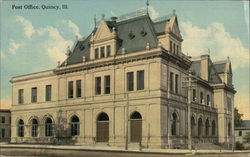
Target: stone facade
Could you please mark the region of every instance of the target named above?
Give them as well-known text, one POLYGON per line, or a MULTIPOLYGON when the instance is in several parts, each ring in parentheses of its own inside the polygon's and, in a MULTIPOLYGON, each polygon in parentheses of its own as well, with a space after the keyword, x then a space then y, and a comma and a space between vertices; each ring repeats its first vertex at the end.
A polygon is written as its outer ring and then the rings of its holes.
POLYGON ((223 62, 222 66, 216 67, 219 63, 213 63, 207 55, 196 58, 192 58, 183 54, 181 48, 182 39, 179 29, 176 14, 162 21, 153 22, 147 14, 116 22, 116 17, 111 20, 102 20, 99 24, 87 38, 77 40, 73 48, 67 52, 68 59, 53 70, 15 77, 11 79, 12 87, 12 130, 11 143, 59 143, 95 145, 102 144, 127 148, 135 146, 154 148, 187 148, 188 140, 192 140, 192 146, 201 143, 231 143, 233 130, 233 97, 235 92, 231 82, 224 79, 231 77, 231 64, 229 60, 223 62), (189 104, 191 109, 190 117, 192 126, 188 122, 188 108, 189 104), (189 125, 192 132, 192 139, 188 138, 189 125), (191 78, 191 86, 187 86, 188 78, 191 78), (224 71, 219 75, 221 67, 224 71), (191 93, 188 99, 189 92, 191 93))
POLYGON ((245 148, 248 149, 250 148, 250 144, 245 141, 244 138, 247 134, 248 133, 250 133, 250 120, 243 120, 243 124, 242 122, 241 126, 239 126, 235 127, 235 142, 238 142, 243 143, 245 148))
POLYGON ((1 109, 0 112, 0 142, 10 142, 11 132, 11 114, 10 110, 1 109))

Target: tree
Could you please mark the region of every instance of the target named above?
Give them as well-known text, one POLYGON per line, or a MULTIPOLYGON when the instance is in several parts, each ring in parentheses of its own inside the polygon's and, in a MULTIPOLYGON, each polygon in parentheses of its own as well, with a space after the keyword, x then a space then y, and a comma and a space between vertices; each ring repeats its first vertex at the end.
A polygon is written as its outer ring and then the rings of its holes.
POLYGON ((244 143, 250 143, 250 132, 246 132, 246 135, 242 138, 244 139, 244 143))
POLYGON ((236 127, 239 126, 241 126, 243 122, 242 118, 243 114, 239 113, 239 110, 236 108, 234 108, 234 123, 236 127))

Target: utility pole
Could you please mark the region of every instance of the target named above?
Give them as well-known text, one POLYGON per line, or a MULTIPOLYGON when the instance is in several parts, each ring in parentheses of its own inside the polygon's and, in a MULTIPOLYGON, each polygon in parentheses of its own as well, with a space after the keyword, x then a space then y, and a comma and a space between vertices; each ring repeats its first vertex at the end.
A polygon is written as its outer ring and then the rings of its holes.
POLYGON ((191 150, 192 150, 192 144, 191 129, 191 124, 192 126, 191 121, 191 79, 192 79, 191 75, 191 71, 189 71, 188 76, 188 149, 191 150))

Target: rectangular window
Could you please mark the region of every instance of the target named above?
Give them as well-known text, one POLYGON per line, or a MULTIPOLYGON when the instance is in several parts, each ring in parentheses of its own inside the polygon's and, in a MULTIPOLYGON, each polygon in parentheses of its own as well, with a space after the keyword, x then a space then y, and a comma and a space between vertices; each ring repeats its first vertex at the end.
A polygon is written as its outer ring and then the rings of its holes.
POLYGON ((176 52, 177 56, 179 52, 179 46, 177 44, 177 54, 176 52))
POLYGON ((111 56, 111 46, 109 44, 106 48, 107 53, 107 57, 111 56))
POLYGON ((101 93, 101 77, 96 77, 95 80, 95 91, 96 95, 100 95, 101 93))
POLYGON ((175 77, 175 93, 178 93, 178 87, 179 89, 178 84, 179 77, 178 79, 178 74, 176 74, 175 77))
POLYGON ((200 92, 200 102, 202 105, 203 101, 203 92, 200 92))
POLYGON ((50 85, 46 85, 46 99, 45 97, 46 101, 51 101, 51 94, 52 86, 50 85))
POLYGON ((1 123, 5 123, 5 117, 1 117, 1 123))
POLYGON ((175 55, 176 51, 176 46, 174 42, 173 44, 173 50, 174 48, 173 52, 175 55))
POLYGON ((207 105, 210 105, 210 95, 207 95, 207 105))
POLYGON ((170 72, 170 91, 172 91, 173 93, 174 87, 173 89, 174 85, 174 81, 173 83, 174 79, 174 73, 172 72, 170 72))
POLYGON ((4 138, 5 136, 5 129, 3 127, 1 130, 1 137, 4 138))
POLYGON ((68 84, 68 98, 73 98, 73 81, 69 81, 68 84))
POLYGON ((242 136, 242 131, 239 131, 239 136, 242 136))
POLYGON ((23 104, 24 102, 24 90, 23 89, 19 89, 18 92, 18 102, 19 104, 23 104))
POLYGON ((99 55, 99 49, 97 48, 95 48, 95 59, 98 59, 99 55))
POLYGON ((81 97, 81 80, 77 80, 76 83, 76 97, 81 97))
POLYGON ((196 91, 197 90, 193 89, 193 101, 196 101, 196 91))
POLYGON ((172 52, 172 41, 170 41, 170 52, 172 52))
POLYGON ((127 90, 129 91, 133 91, 134 89, 134 73, 132 72, 128 72, 127 75, 127 90))
POLYGON ((104 80, 105 82, 105 94, 110 94, 110 75, 106 75, 108 76, 105 76, 104 80))
POLYGON ((104 47, 101 47, 101 57, 99 58, 104 58, 105 56, 104 47))
POLYGON ((32 89, 31 87, 31 101, 32 103, 37 102, 37 87, 33 87, 32 89))
POLYGON ((137 71, 137 90, 144 90, 144 70, 140 70, 142 71, 137 71))

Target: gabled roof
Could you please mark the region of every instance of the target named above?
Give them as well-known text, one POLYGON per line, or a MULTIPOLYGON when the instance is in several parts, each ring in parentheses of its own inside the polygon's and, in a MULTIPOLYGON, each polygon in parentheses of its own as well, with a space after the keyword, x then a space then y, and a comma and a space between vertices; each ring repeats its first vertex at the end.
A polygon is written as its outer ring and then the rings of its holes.
MULTIPOLYGON (((117 50, 116 52, 118 56, 122 53, 122 49, 124 48, 126 53, 137 52, 135 51, 145 50, 148 42, 150 48, 156 48, 158 43, 157 38, 157 34, 160 33, 164 32, 166 24, 167 24, 167 20, 162 21, 155 23, 152 22, 149 16, 150 15, 142 15, 144 16, 140 16, 122 21, 118 22, 110 21, 105 21, 111 32, 114 26, 117 34, 117 50), (132 39, 129 34, 135 35, 132 39)), ((82 59, 84 55, 86 57, 86 61, 90 61, 90 41, 91 35, 89 35, 85 40, 81 41, 77 41, 77 42, 69 57, 67 59, 67 65, 82 63, 82 59)), ((91 34, 96 32, 98 28, 95 28, 91 34)), ((63 66, 65 62, 61 65, 63 66)))

